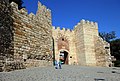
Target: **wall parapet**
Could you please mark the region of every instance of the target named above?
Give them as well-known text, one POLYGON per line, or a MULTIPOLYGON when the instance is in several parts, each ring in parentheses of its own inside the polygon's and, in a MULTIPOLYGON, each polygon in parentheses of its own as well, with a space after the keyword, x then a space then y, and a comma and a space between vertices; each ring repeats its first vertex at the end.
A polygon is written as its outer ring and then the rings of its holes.
POLYGON ((59 27, 52 26, 53 31, 54 30, 66 32, 72 32, 73 30, 66 28, 63 27, 62 29, 59 27))
POLYGON ((96 22, 91 21, 82 19, 81 21, 77 23, 78 24, 74 26, 74 29, 78 27, 80 25, 89 25, 95 28, 98 28, 98 23, 96 22))
POLYGON ((25 15, 31 18, 32 20, 33 17, 39 20, 40 19, 36 17, 43 17, 40 15, 47 15, 48 20, 52 19, 51 18, 51 11, 48 7, 47 9, 46 6, 41 4, 38 0, 38 9, 36 13, 36 14, 31 13, 29 14, 28 15, 28 10, 25 8, 23 8, 19 10, 18 8, 18 4, 14 3, 16 2, 11 2, 10 4, 12 7, 13 11, 17 12, 22 15, 25 15))

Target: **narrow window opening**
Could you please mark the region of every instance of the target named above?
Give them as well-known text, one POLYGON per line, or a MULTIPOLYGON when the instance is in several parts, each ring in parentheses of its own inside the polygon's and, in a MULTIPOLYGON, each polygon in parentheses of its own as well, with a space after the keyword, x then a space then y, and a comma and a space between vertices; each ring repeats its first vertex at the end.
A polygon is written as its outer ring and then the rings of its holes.
POLYGON ((109 49, 109 47, 105 47, 105 49, 109 49))

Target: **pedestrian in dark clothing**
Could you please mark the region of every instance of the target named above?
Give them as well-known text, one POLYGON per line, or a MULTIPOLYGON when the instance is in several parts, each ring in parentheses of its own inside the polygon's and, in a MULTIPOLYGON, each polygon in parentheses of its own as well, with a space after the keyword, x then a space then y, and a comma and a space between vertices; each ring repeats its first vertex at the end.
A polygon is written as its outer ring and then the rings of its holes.
POLYGON ((62 69, 62 65, 61 67, 62 63, 60 59, 59 62, 59 69, 62 69))
POLYGON ((58 63, 56 59, 55 62, 55 69, 58 69, 58 63))

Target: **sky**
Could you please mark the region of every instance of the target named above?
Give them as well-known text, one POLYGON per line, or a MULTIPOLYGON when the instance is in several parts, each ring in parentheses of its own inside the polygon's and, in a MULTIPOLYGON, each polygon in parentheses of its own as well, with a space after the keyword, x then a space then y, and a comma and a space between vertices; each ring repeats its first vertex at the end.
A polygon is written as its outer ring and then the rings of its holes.
MULTIPOLYGON (((99 23, 98 24, 99 32, 108 32, 115 31, 116 33, 117 38, 120 38, 120 0, 39 0, 41 3, 51 10, 52 14, 52 25, 57 27, 64 28, 62 27, 66 28, 73 29, 75 25, 83 19, 95 22, 99 23)), ((37 8, 37 6, 38 0, 23 0, 24 4, 22 5, 25 6, 28 11, 28 13, 32 12, 32 13, 36 14, 37 8)))

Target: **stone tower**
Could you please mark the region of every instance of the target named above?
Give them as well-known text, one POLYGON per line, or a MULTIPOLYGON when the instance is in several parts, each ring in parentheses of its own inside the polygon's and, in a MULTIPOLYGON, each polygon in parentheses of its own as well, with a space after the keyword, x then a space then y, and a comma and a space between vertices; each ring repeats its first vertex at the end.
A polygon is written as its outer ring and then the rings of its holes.
POLYGON ((71 65, 76 64, 76 65, 93 66, 109 66, 109 64, 112 64, 111 59, 110 51, 110 47, 109 43, 108 43, 101 38, 98 33, 98 24, 95 22, 91 22, 87 20, 88 21, 82 20, 74 27, 74 29, 73 30, 62 28, 64 29, 60 30, 60 27, 55 28, 54 26, 52 30, 52 34, 54 41, 54 51, 55 59, 59 60, 59 59, 64 63, 62 64, 67 64, 71 65))
POLYGON ((75 43, 76 47, 76 51, 77 49, 76 53, 79 59, 78 60, 78 64, 83 65, 88 65, 92 66, 96 65, 95 52, 95 45, 94 44, 95 40, 94 42, 95 36, 98 36, 98 28, 97 23, 89 22, 90 21, 81 20, 81 22, 76 25, 74 29, 75 33, 75 37, 76 41, 75 43))

